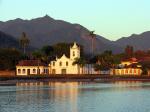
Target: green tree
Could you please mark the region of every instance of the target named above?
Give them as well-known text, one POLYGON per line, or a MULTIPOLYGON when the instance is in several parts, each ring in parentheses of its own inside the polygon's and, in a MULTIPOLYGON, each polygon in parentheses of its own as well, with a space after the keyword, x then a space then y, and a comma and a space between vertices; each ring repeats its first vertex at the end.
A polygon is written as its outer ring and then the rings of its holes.
POLYGON ((26 54, 26 49, 28 46, 30 42, 30 41, 27 36, 25 32, 23 32, 21 37, 20 40, 20 44, 23 49, 24 54, 26 54))
POLYGON ((42 48, 41 50, 44 55, 48 56, 52 54, 53 52, 54 54, 54 48, 51 46, 48 45, 43 47, 42 48))
POLYGON ((150 68, 150 61, 144 61, 139 63, 143 66, 141 68, 142 70, 142 75, 148 75, 148 71, 150 68))
POLYGON ((107 70, 111 68, 113 68, 119 64, 120 64, 121 60, 123 56, 122 54, 114 54, 116 55, 112 54, 112 51, 104 51, 102 54, 95 56, 95 61, 96 59, 95 64, 96 69, 95 67, 96 70, 97 68, 103 70, 107 70))
POLYGON ((85 59, 81 57, 82 58, 76 58, 74 62, 73 61, 73 65, 76 65, 77 63, 78 68, 78 72, 80 75, 80 68, 82 68, 82 75, 83 73, 83 67, 85 66, 86 62, 86 60, 85 59))
POLYGON ((48 63, 49 61, 53 59, 54 56, 55 58, 54 53, 54 48, 53 47, 48 45, 49 46, 45 46, 41 49, 42 55, 42 60, 48 63))
POLYGON ((16 49, 12 48, 8 48, 2 49, 1 47, 0 52, 0 69, 3 70, 14 70, 16 65, 17 64, 20 59, 21 61, 21 56, 22 56, 21 52, 20 52, 16 49))

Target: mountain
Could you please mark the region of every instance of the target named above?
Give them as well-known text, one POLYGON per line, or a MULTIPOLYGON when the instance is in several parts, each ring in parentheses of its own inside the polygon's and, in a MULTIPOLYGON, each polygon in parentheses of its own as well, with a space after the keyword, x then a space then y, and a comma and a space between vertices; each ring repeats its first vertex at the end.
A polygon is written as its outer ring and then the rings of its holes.
POLYGON ((138 34, 134 34, 128 37, 124 37, 116 41, 115 44, 117 44, 117 45, 125 47, 127 45, 132 45, 133 46, 135 50, 146 50, 150 49, 150 42, 149 44, 150 40, 150 31, 146 31, 148 32, 145 32, 141 34, 137 35, 138 34))
MULTIPOLYGON (((22 32, 26 32, 31 43, 29 44, 32 46, 38 48, 40 48, 45 45, 52 45, 61 42, 67 42, 67 43, 76 41, 78 43, 84 46, 84 51, 85 49, 86 53, 90 53, 91 45, 91 39, 89 36, 89 30, 82 26, 78 24, 74 24, 60 20, 56 20, 46 15, 46 16, 30 20, 24 20, 17 18, 19 19, 12 20, 5 22, 0 22, 0 30, 13 36, 17 39, 19 39, 21 35, 22 32)), ((97 34, 97 38, 95 40, 95 52, 97 53, 101 52, 105 50, 111 50, 115 52, 120 52, 121 50, 121 48, 116 45, 111 41, 104 38, 105 37, 99 36, 97 34)))
POLYGON ((0 31, 0 48, 19 48, 19 43, 14 37, 0 31))

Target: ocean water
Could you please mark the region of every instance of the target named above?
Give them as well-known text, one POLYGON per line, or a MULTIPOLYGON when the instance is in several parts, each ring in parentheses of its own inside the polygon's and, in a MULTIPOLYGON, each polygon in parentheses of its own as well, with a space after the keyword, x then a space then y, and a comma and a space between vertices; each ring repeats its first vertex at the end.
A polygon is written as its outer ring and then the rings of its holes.
POLYGON ((17 83, 11 86, 0 86, 0 112, 150 112, 150 83, 146 82, 130 81, 118 81, 120 82, 106 83, 84 82, 47 82, 21 83, 17 83))

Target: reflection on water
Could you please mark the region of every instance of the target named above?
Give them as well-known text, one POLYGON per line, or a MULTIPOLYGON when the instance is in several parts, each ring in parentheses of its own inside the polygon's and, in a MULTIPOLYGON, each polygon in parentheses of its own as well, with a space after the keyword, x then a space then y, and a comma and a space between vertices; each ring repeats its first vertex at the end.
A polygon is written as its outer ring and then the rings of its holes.
MULTIPOLYGON (((78 83, 76 82, 63 83, 57 82, 53 83, 49 82, 44 83, 42 82, 36 82, 34 83, 18 83, 16 84, 16 88, 20 90, 20 91, 16 91, 16 101, 18 104, 22 103, 31 104, 36 103, 40 104, 39 106, 43 104, 47 105, 47 107, 49 103, 49 108, 51 107, 55 112, 59 112, 60 110, 64 112, 70 111, 71 112, 77 112, 77 101, 78 87, 78 83), (68 103, 67 105, 63 105, 67 100, 68 102, 66 103, 68 103), (20 88, 24 88, 21 90, 20 89, 20 88), (28 95, 23 95, 26 94, 28 95), (68 107, 69 104, 69 109, 68 107), (68 109, 70 110, 65 110, 68 109), (22 97, 21 95, 22 93, 22 97), (63 106, 61 106, 62 104, 63 106)), ((44 108, 46 107, 39 107, 39 109, 44 108)))
POLYGON ((101 112, 99 111, 106 112, 149 112, 150 110, 150 106, 149 108, 150 102, 149 98, 150 96, 150 83, 144 83, 137 81, 116 81, 118 82, 110 83, 98 83, 90 82, 92 83, 86 82, 43 82, 21 83, 16 83, 16 86, 0 86, 0 112, 54 112, 101 112))

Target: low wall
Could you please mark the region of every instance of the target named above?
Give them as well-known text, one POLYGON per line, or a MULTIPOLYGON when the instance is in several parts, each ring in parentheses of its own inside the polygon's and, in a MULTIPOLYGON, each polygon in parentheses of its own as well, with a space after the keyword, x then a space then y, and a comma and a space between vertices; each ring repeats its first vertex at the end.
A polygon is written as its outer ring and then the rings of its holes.
POLYGON ((4 71, 0 71, 0 76, 15 76, 15 71, 11 71, 5 70, 4 71))

